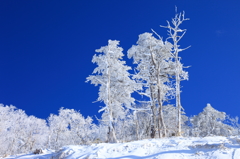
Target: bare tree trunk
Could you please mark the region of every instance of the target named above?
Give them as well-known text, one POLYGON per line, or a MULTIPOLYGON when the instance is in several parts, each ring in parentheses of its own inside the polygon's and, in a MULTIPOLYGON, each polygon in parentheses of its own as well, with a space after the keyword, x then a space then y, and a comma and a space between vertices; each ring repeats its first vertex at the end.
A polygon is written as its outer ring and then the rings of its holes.
POLYGON ((111 143, 117 143, 116 135, 115 134, 115 130, 112 124, 111 126, 109 126, 108 138, 108 142, 111 143))
POLYGON ((160 119, 160 114, 157 121, 158 127, 158 132, 159 138, 162 138, 161 128, 160 119))
POLYGON ((110 111, 109 114, 109 129, 108 138, 109 140, 108 141, 112 143, 117 143, 118 142, 116 136, 115 129, 114 128, 112 116, 112 112, 110 108, 109 110, 110 111))
POLYGON ((163 100, 161 94, 161 86, 160 71, 160 63, 158 63, 158 68, 155 62, 155 66, 157 69, 157 87, 158 91, 157 95, 159 107, 159 137, 162 137, 160 129, 160 125, 161 123, 161 127, 163 131, 163 137, 167 136, 166 135, 166 128, 163 115, 163 111, 162 104, 163 100))
POLYGON ((163 116, 163 111, 161 110, 163 110, 162 106, 161 91, 160 86, 161 88, 160 82, 160 78, 158 74, 158 96, 159 110, 159 122, 161 125, 162 130, 163 128, 163 137, 167 136, 166 135, 166 128, 163 116))
POLYGON ((154 110, 154 106, 151 106, 152 112, 152 122, 150 123, 151 125, 150 124, 151 131, 151 135, 150 133, 151 138, 155 138, 156 126, 156 116, 154 110))
POLYGON ((126 130, 125 125, 125 119, 123 122, 122 132, 123 130, 122 135, 122 141, 123 143, 126 139, 126 137, 125 130, 126 130))
POLYGON ((138 141, 139 139, 139 125, 137 117, 137 114, 134 113, 134 115, 136 126, 136 135, 138 141))
MULTIPOLYGON (((181 136, 181 110, 182 108, 180 100, 180 78, 178 72, 176 75, 176 106, 178 110, 178 124, 177 128, 178 128, 177 136, 181 136)), ((178 68, 178 65, 177 66, 178 68)))
POLYGON ((109 138, 108 142, 116 143, 117 141, 117 140, 114 127, 113 124, 113 117, 112 113, 111 100, 111 93, 110 84, 111 80, 110 79, 110 74, 109 67, 108 65, 107 72, 108 77, 107 88, 106 87, 108 96, 107 101, 108 114, 109 118, 109 125, 108 140, 109 138))
POLYGON ((50 130, 51 131, 49 135, 48 136, 48 147, 46 148, 51 149, 51 143, 52 131, 50 130))
POLYGON ((150 128, 151 131, 151 135, 150 133, 151 138, 155 138, 156 130, 156 116, 154 108, 155 108, 155 103, 154 99, 153 90, 152 86, 150 86, 151 96, 152 104, 151 108, 152 112, 152 122, 150 126, 151 130, 150 128))

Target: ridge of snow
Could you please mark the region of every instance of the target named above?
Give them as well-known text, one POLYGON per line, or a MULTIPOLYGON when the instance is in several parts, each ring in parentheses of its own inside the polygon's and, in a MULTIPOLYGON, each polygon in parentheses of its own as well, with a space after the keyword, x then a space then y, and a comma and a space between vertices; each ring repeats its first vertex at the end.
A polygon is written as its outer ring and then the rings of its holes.
POLYGON ((108 143, 104 143, 88 145, 73 145, 65 146, 56 152, 51 150, 43 150, 43 154, 23 154, 12 156, 6 157, 6 159, 15 159, 13 158, 22 159, 85 159, 83 158, 90 159, 143 159, 205 159, 209 157, 219 159, 240 159, 240 137, 231 137, 215 136, 200 138, 202 137, 176 137, 157 139, 146 139, 142 140, 123 143, 118 143, 112 144, 108 143))

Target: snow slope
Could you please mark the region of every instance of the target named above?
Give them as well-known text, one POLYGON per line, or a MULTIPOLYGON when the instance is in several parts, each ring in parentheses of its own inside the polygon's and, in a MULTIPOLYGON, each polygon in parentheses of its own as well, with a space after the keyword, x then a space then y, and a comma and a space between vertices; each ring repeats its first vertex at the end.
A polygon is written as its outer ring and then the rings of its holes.
POLYGON ((139 141, 130 142, 124 143, 118 143, 114 144, 104 143, 81 146, 72 145, 63 147, 59 151, 55 152, 50 150, 43 150, 43 154, 36 155, 32 154, 22 154, 20 155, 7 157, 7 159, 15 159, 13 158, 22 159, 82 159, 99 159, 103 158, 114 159, 205 159, 209 158, 216 159, 240 159, 240 137, 228 137, 212 136, 214 137, 196 138, 177 137, 158 139, 147 139, 139 141))

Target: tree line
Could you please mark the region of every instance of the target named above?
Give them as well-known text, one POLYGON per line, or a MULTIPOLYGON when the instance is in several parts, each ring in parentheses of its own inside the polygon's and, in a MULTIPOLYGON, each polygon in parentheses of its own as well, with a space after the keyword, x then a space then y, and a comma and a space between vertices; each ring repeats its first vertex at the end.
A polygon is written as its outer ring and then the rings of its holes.
MULTIPOLYGON (((13 106, 5 106, 0 103, 0 157, 6 157, 4 156, 25 153, 32 153, 36 150, 43 149, 48 149, 57 150, 62 147, 68 145, 86 145, 107 142, 113 142, 109 140, 109 120, 99 119, 99 123, 93 122, 92 117, 85 117, 78 111, 71 109, 60 108, 58 115, 52 114, 45 120, 37 118, 33 116, 28 116, 24 111, 13 106)), ((214 135, 223 136, 240 135, 240 126, 238 122, 238 117, 234 118, 230 118, 226 113, 218 111, 209 104, 208 103, 201 113, 192 117, 188 117, 181 113, 182 129, 181 136, 190 137, 202 137, 214 135)), ((124 112, 125 115, 120 118, 114 119, 114 123, 113 125, 116 139, 120 142, 127 142, 137 140, 153 138, 158 138, 158 135, 152 136, 153 127, 152 125, 152 115, 150 109, 149 111, 143 110, 131 111, 129 110, 124 112)), ((171 137, 176 135, 177 127, 177 117, 178 109, 172 105, 163 105, 163 119, 165 123, 167 137, 171 137)), ((148 107, 143 105, 142 108, 146 108, 148 107)))

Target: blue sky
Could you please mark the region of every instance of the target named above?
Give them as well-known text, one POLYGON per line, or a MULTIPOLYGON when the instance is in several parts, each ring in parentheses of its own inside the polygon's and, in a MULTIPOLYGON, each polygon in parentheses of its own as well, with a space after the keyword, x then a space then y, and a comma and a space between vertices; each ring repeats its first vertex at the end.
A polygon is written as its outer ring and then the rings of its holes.
MULTIPOLYGON (((59 0, 49 1, 45 0, 39 1, 25 0, 21 1, 15 0, 1 0, 0 5, 0 103, 7 105, 14 104, 17 108, 25 110, 28 115, 34 115, 41 118, 47 118, 50 113, 56 113, 60 107, 69 108, 79 110, 85 116, 93 116, 98 114, 99 107, 104 103, 91 103, 98 98, 98 87, 85 82, 86 77, 90 75, 96 66, 91 61, 96 49, 107 44, 108 39, 119 40, 125 54, 130 47, 136 43, 139 34, 146 32, 151 32, 151 27, 164 38, 168 37, 166 30, 158 25, 166 25, 166 20, 171 20, 175 13, 175 5, 179 11, 186 11, 186 17, 191 18, 181 26, 187 29, 187 33, 179 44, 183 47, 191 46, 191 48, 181 53, 182 61, 185 65, 190 66, 187 70, 190 76, 188 81, 182 82, 182 104, 188 116, 198 114, 209 102, 215 108, 233 116, 239 116, 240 76, 239 70, 240 64, 239 38, 240 34, 240 2, 236 1, 214 0, 181 0, 170 1, 156 0, 123 0, 119 1, 113 0, 71 0, 67 1, 59 0)), ((131 65, 132 61, 127 59, 127 64, 131 65)))

